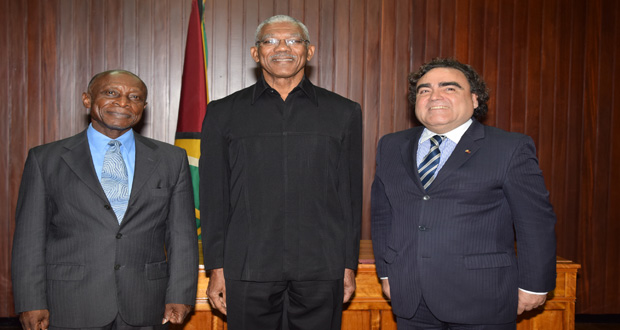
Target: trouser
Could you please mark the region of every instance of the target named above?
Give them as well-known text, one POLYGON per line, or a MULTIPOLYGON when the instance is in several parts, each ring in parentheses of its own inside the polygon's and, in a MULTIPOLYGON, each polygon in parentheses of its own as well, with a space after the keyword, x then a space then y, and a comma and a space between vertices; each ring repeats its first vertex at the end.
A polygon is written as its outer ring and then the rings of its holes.
POLYGON ((278 330, 282 329, 285 293, 289 300, 286 306, 286 317, 288 329, 293 330, 340 329, 341 323, 344 290, 342 279, 325 281, 289 281, 267 282, 238 281, 226 279, 226 290, 227 322, 229 330, 260 330, 271 329, 278 330))
POLYGON ((114 320, 114 321, 109 324, 102 327, 73 328, 67 328, 57 327, 50 325, 47 330, 74 330, 78 329, 91 330, 168 330, 168 323, 163 325, 141 326, 133 326, 126 323, 122 318, 119 313, 114 320))
POLYGON ((516 330, 516 321, 504 324, 494 324, 488 325, 480 324, 476 325, 466 324, 446 323, 439 320, 435 317, 426 304, 423 298, 422 298, 416 312, 412 318, 408 319, 396 317, 398 330, 477 330, 516 330))

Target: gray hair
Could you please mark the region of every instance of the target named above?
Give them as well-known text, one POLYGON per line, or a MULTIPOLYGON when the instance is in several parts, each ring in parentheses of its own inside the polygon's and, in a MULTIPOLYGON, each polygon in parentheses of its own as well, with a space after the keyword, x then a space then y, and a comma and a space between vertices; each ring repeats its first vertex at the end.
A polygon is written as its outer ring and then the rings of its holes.
POLYGON ((255 35, 255 42, 259 42, 259 35, 264 26, 269 24, 276 23, 282 23, 286 22, 294 24, 300 27, 303 33, 302 37, 306 40, 310 41, 308 30, 306 26, 300 21, 292 17, 285 15, 275 15, 265 20, 259 24, 256 30, 255 35))

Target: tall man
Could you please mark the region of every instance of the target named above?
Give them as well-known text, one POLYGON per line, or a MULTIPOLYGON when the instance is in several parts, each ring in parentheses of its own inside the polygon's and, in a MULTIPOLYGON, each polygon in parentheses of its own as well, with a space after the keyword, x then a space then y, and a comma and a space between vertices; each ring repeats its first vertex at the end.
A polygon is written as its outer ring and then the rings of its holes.
POLYGON ((131 129, 140 119, 146 106, 147 88, 140 78, 127 71, 115 70, 100 73, 94 76, 82 97, 83 105, 90 110, 91 123, 86 130, 72 137, 34 148, 30 151, 26 162, 19 194, 12 259, 12 272, 15 307, 25 330, 74 328, 109 329, 139 327, 143 329, 167 328, 167 322, 181 323, 194 303, 197 283, 197 237, 193 210, 191 181, 186 154, 182 149, 140 136, 131 129))
POLYGON ((555 287, 555 218, 535 152, 535 145, 530 137, 482 125, 478 120, 487 113, 488 93, 484 81, 471 67, 450 59, 437 59, 422 66, 419 71, 409 77, 409 99, 415 106, 415 113, 422 126, 384 136, 378 145, 376 174, 372 189, 372 236, 377 273, 382 279, 384 293, 391 298, 399 329, 516 329, 516 314, 543 305, 547 292, 555 287), (515 254, 514 240, 516 234, 518 259, 515 254))
POLYGON ((299 20, 279 14, 266 20, 257 27, 255 46, 251 48, 251 54, 262 70, 262 76, 256 84, 208 105, 207 114, 202 128, 200 171, 201 180, 200 201, 202 211, 203 241, 205 268, 212 270, 207 293, 212 306, 227 315, 229 329, 280 329, 284 292, 290 297, 287 316, 291 329, 340 329, 342 304, 349 300, 355 289, 354 271, 358 263, 361 205, 361 110, 358 104, 312 84, 304 75, 304 68, 316 49, 310 43, 307 29, 299 20))

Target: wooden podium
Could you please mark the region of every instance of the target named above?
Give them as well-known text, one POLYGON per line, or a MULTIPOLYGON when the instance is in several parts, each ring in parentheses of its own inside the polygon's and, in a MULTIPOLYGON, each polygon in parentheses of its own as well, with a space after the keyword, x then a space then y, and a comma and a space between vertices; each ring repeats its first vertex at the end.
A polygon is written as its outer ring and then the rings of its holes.
MULTIPOLYGON (((396 323, 391 311, 391 305, 383 296, 380 283, 376 275, 371 240, 362 240, 360 247, 360 262, 356 277, 357 288, 353 300, 344 307, 342 323, 342 329, 351 330, 386 330, 391 329, 396 330, 396 323)), ((574 330, 574 322, 577 272, 580 266, 568 260, 558 258, 557 267, 556 289, 550 293, 544 307, 525 313, 518 318, 517 330, 574 330)), ((212 312, 206 297, 206 289, 209 282, 201 265, 199 277, 197 298, 195 310, 183 326, 170 326, 173 329, 210 330, 220 330, 227 329, 225 319, 219 312, 212 312)))

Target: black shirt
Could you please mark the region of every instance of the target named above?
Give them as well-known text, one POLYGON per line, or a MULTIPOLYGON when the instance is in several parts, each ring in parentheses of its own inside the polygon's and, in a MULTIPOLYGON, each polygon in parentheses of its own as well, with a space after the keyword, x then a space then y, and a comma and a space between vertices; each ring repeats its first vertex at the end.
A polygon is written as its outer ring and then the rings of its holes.
POLYGON ((288 94, 286 101, 261 78, 256 84, 222 99, 209 103, 202 130, 200 168, 200 205, 205 269, 224 268, 225 277, 230 279, 260 281, 338 279, 343 277, 345 268, 356 269, 358 263, 362 189, 362 163, 361 110, 359 104, 324 89, 315 86, 306 78, 288 94))

